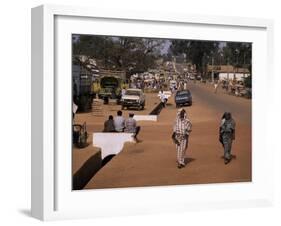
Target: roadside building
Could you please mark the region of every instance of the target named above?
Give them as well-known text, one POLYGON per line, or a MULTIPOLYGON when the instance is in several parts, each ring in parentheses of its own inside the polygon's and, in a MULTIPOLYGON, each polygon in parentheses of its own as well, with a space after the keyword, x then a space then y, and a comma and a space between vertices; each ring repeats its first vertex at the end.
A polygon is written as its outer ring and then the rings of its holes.
POLYGON ((226 80, 238 80, 236 81, 242 80, 249 76, 250 76, 250 70, 249 72, 248 68, 242 68, 236 67, 232 65, 207 65, 207 75, 211 80, 212 72, 215 80, 221 80, 219 81, 226 80))

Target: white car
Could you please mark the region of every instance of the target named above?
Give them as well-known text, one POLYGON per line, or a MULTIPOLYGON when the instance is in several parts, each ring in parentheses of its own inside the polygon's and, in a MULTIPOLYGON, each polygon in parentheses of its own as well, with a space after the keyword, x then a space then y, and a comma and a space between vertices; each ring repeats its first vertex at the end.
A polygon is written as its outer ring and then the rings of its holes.
POLYGON ((124 109, 126 106, 127 110, 129 108, 138 108, 139 110, 144 109, 145 105, 145 96, 142 90, 140 89, 127 89, 125 93, 122 97, 121 101, 122 105, 122 109, 124 109))

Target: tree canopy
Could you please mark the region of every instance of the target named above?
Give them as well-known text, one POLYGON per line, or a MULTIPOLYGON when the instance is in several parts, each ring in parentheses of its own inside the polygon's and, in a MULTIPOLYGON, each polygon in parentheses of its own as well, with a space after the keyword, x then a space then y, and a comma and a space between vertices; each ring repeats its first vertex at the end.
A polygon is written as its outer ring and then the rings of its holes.
POLYGON ((143 72, 150 68, 154 68, 156 65, 156 60, 160 57, 167 61, 171 61, 174 56, 179 56, 184 54, 186 60, 195 64, 198 71, 204 72, 207 64, 222 65, 230 64, 236 67, 247 67, 251 72, 252 47, 251 43, 214 41, 192 40, 180 40, 178 39, 170 40, 151 38, 125 37, 95 36, 93 35, 73 35, 73 55, 85 55, 98 61, 100 66, 109 69, 125 70, 127 72, 143 72), (164 48, 168 51, 163 51, 164 48))
POLYGON ((154 66, 155 64, 155 60, 161 55, 160 51, 162 44, 163 46, 164 41, 160 39, 152 39, 129 37, 116 37, 98 36, 83 35, 74 38, 73 43, 73 55, 85 55, 96 59, 100 61, 103 67, 110 69, 119 69, 127 71, 144 71, 154 66))
POLYGON ((220 65, 224 64, 224 65, 228 64, 233 65, 237 67, 247 67, 251 71, 252 47, 251 43, 233 42, 206 41, 188 40, 172 40, 170 48, 171 52, 175 55, 186 54, 188 60, 195 64, 199 71, 203 72, 206 65, 209 64, 220 65))

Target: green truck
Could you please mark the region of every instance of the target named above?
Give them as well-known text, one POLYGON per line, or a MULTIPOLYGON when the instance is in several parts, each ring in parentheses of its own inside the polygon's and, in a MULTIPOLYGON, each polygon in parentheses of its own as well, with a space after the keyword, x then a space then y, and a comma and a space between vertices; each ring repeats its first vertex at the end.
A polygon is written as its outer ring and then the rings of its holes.
POLYGON ((100 86, 98 93, 98 97, 101 99, 105 100, 105 101, 109 99, 116 99, 118 102, 121 98, 121 92, 123 85, 123 81, 120 77, 107 75, 101 77, 99 82, 100 86))

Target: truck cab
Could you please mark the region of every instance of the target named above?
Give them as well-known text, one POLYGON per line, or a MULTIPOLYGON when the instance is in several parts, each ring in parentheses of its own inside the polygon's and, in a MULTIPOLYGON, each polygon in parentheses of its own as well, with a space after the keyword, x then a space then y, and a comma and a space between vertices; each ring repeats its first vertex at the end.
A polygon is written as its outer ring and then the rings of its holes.
POLYGON ((104 76, 100 78, 100 89, 98 93, 98 97, 101 99, 107 99, 105 98, 111 99, 115 99, 120 100, 121 96, 121 89, 122 83, 121 79, 115 76, 104 76))

